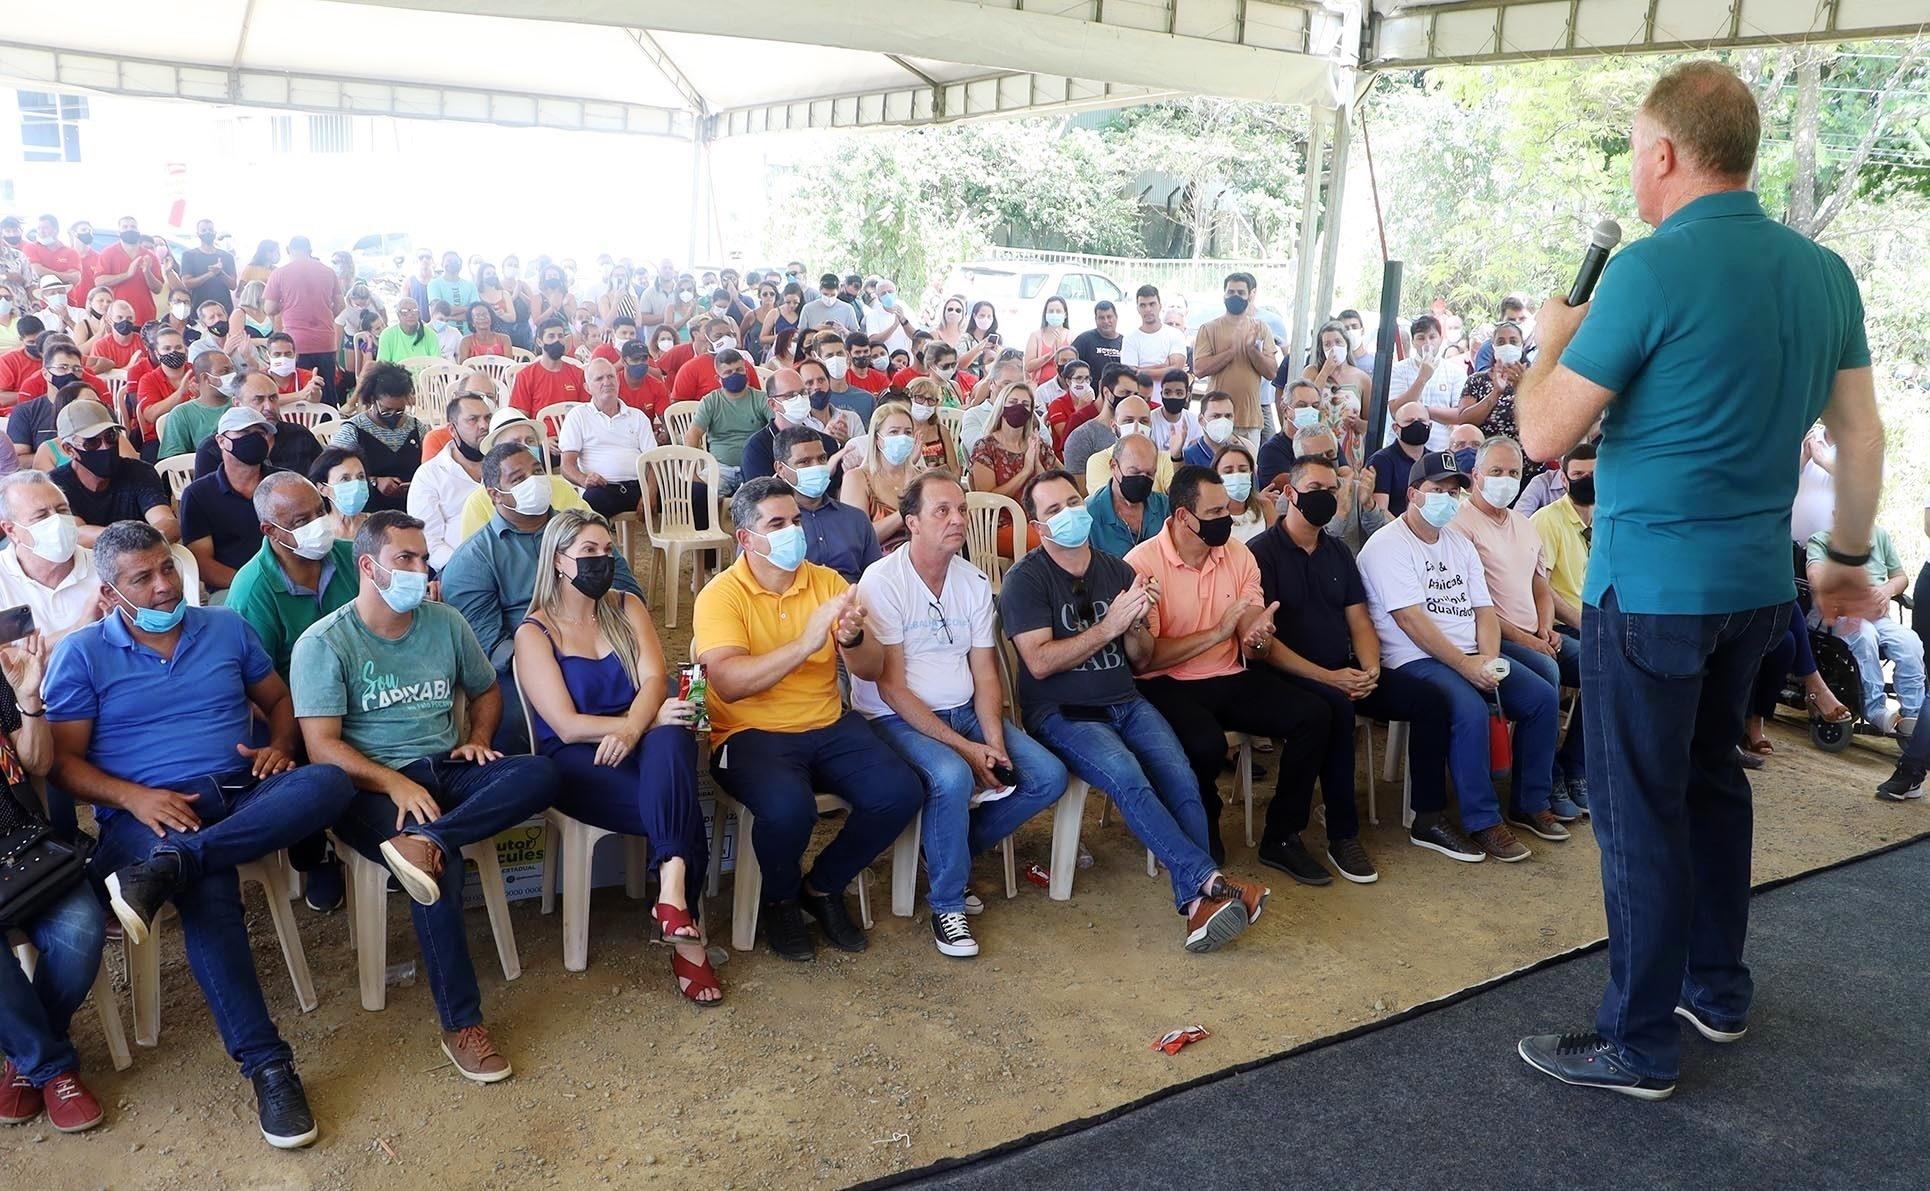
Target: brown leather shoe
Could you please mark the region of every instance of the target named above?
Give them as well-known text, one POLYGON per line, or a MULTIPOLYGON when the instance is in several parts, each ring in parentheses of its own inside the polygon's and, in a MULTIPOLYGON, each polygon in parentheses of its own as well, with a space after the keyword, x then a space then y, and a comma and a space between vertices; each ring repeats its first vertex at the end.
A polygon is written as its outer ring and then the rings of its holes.
POLYGON ((401 833, 380 844, 380 852, 398 882, 414 901, 425 906, 437 904, 441 895, 440 880, 444 870, 444 858, 439 847, 420 835, 401 833))
POLYGON ((1570 833, 1553 814, 1548 808, 1531 814, 1515 811, 1506 816, 1509 823, 1521 827, 1542 839, 1551 841, 1560 842, 1570 839, 1570 833))
POLYGON ((496 1051, 486 1028, 480 1024, 455 1031, 443 1031, 441 1047, 463 1077, 479 1083, 495 1083, 510 1077, 513 1073, 510 1063, 496 1051))
POLYGON ((1531 854, 1530 850, 1522 844, 1504 824, 1498 824, 1472 833, 1471 838, 1487 855, 1498 861, 1511 863, 1527 859, 1531 854))

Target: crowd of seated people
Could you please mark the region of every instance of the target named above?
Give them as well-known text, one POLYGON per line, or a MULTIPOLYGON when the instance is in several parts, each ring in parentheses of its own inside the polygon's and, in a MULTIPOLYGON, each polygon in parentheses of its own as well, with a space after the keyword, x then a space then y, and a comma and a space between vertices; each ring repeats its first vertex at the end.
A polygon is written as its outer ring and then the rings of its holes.
MULTIPOLYGON (((138 942, 171 902, 224 1045, 257 1092, 262 1133, 275 1146, 307 1145, 319 1127, 253 973, 235 867, 286 850, 317 913, 343 905, 342 847, 386 868, 410 900, 445 1055, 462 1078, 495 1083, 514 1070, 486 1022, 462 924, 461 850, 552 806, 601 829, 646 837, 659 891, 650 911, 683 998, 709 1008, 727 995, 705 947, 709 852, 697 768, 754 817, 763 937, 787 961, 868 947, 849 886, 916 821, 936 950, 961 960, 981 953, 971 862, 1054 805, 1074 778, 1104 792, 1168 878, 1184 950, 1211 953, 1258 923, 1271 896, 1252 864, 1312 886, 1380 880, 1356 812, 1356 728, 1369 720, 1404 725, 1413 845, 1460 862, 1528 860, 1530 840, 1560 845, 1587 815, 1586 740, 1572 708, 1594 504, 1595 447, 1535 462, 1513 440, 1512 388, 1534 346, 1527 305, 1510 306, 1474 361, 1431 314, 1410 323, 1390 384, 1383 446, 1359 313, 1345 310, 1296 352, 1259 314, 1251 275, 1226 278, 1223 312, 1190 329, 1151 285, 1138 288, 1130 330, 1109 302, 1077 336, 1052 297, 1022 347, 1004 343, 992 303, 936 293, 920 312, 885 278, 771 269, 692 272, 605 259, 598 277, 540 257, 534 271, 423 254, 420 273, 393 302, 317 258, 303 237, 259 251, 244 278, 208 239, 192 263, 124 219, 121 240, 100 254, 45 220, 1 328, 0 397, 14 451, 0 453, 0 602, 31 608, 36 632, 0 649, 0 770, 10 787, 0 824, 37 812, 69 836, 91 806, 104 897, 65 897, 28 929, 55 978, 30 986, 0 958, 0 1119, 86 1128, 104 1115, 81 1081, 68 1024, 96 969, 108 921, 138 942), (719 491, 692 490, 700 530, 718 515, 736 557, 697 593, 689 655, 709 682, 703 734, 624 552, 621 520, 664 501, 638 462, 665 444, 710 455, 719 491), (1219 782, 1241 740, 1274 770, 1257 850, 1227 846, 1219 782), (970 510, 990 493, 1018 509, 975 557, 970 510), (845 811, 830 842, 806 859, 823 795, 845 811), (1511 762, 1496 765, 1493 719, 1512 724, 1511 762), (63 285, 89 296, 83 315, 45 301, 63 285), (426 369, 454 368, 432 404, 422 399, 426 369), (45 805, 25 786, 25 772, 47 775, 45 805), (1324 844, 1308 842, 1318 786, 1324 844)), ((1833 626, 1870 670, 1890 659, 1899 707, 1868 677, 1862 715, 1921 740, 1922 650, 1899 620, 1833 626)), ((1879 535, 1881 580, 1902 593, 1902 562, 1879 535)), ((1814 680, 1813 714, 1849 714, 1814 680)))

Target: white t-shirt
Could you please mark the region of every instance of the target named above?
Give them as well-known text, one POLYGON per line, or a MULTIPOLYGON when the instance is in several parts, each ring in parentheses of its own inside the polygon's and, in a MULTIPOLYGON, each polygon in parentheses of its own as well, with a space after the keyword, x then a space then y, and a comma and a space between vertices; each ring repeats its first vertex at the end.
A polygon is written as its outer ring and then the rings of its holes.
POLYGON ((1420 605, 1457 650, 1472 654, 1477 648, 1475 609, 1492 606, 1480 557, 1473 544, 1450 526, 1430 546, 1415 535, 1404 518, 1398 518, 1370 537, 1357 558, 1374 626, 1380 640, 1383 666, 1392 669, 1431 655, 1413 642, 1394 620, 1392 611, 1420 605))
POLYGON ((606 416, 591 403, 586 403, 567 414, 558 436, 559 450, 580 452, 578 466, 583 470, 597 473, 613 483, 635 482, 637 478, 637 457, 656 445, 647 414, 623 403, 614 417, 606 416))
MULTIPOLYGON (((971 703, 975 689, 969 662, 970 649, 995 647, 990 581, 982 571, 959 556, 951 558, 940 595, 935 597, 914 568, 910 548, 901 548, 870 565, 857 586, 867 612, 867 623, 881 644, 903 646, 907 686, 927 707, 941 712, 971 703)), ((875 683, 851 677, 851 706, 868 719, 895 714, 883 699, 875 683)))
MULTIPOLYGON (((1437 363, 1433 374, 1417 398, 1424 407, 1451 409, 1459 407, 1468 377, 1462 361, 1445 359, 1437 363)), ((1395 433, 1391 419, 1400 397, 1414 382, 1421 367, 1417 358, 1411 356, 1393 364, 1389 382, 1390 399, 1387 414, 1384 441, 1392 441, 1395 433)), ((1430 452, 1448 450, 1453 426, 1433 420, 1427 448, 1430 452)))
POLYGON ((1815 533, 1830 530, 1833 525, 1835 492, 1833 474, 1817 462, 1819 458, 1833 466, 1836 458, 1836 446, 1825 439, 1819 429, 1807 436, 1812 447, 1812 457, 1804 463, 1799 474, 1799 485, 1792 510, 1791 535, 1794 542, 1805 545, 1815 533))
MULTIPOLYGON (((1162 324, 1156 331, 1148 333, 1137 326, 1125 332, 1119 362, 1131 367, 1164 369, 1170 364, 1170 357, 1177 354, 1183 358, 1188 348, 1188 340, 1180 330, 1162 324)), ((1157 385, 1160 376, 1156 373, 1153 379, 1157 385)))
POLYGON ((884 344, 888 351, 911 350, 911 341, 898 321, 894 312, 875 302, 863 304, 864 333, 868 336, 875 337, 889 330, 891 334, 884 344))
POLYGON ((1175 424, 1183 427, 1183 446, 1190 446, 1204 436, 1204 430, 1198 415, 1190 408, 1183 408, 1177 416, 1167 416, 1162 402, 1155 401, 1151 412, 1152 440, 1161 452, 1167 452, 1175 424))

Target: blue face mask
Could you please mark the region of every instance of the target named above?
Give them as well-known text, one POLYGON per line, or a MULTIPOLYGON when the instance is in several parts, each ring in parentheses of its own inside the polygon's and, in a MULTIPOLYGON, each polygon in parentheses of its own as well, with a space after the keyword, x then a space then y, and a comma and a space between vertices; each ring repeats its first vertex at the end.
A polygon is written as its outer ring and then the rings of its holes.
POLYGON ((1047 535, 1053 543, 1068 549, 1076 549, 1087 543, 1092 525, 1092 517, 1082 504, 1063 509, 1046 522, 1047 535))
POLYGON ((879 301, 881 306, 885 309, 890 310, 896 308, 896 298, 895 293, 888 292, 880 296, 879 301))
POLYGON ((184 596, 178 600, 170 612, 152 608, 135 607, 126 596, 110 583, 108 587, 124 600, 133 611, 132 621, 133 627, 145 633, 158 634, 170 632, 182 623, 189 605, 184 596))
POLYGON ((376 569, 387 573, 390 582, 387 587, 378 587, 378 592, 386 604, 396 613, 405 614, 413 611, 423 602, 427 594, 429 578, 427 572, 390 570, 378 563, 373 563, 376 569))
POLYGON ((337 483, 331 486, 335 508, 342 516, 355 516, 365 508, 369 498, 370 491, 367 479, 356 479, 337 483))
POLYGON ((826 465, 813 465, 795 469, 796 478, 794 487, 798 493, 808 499, 817 499, 823 495, 828 488, 833 469, 826 465))
POLYGON ((807 538, 802 526, 792 525, 780 529, 769 535, 760 534, 755 531, 749 531, 755 536, 764 537, 769 545, 768 561, 785 571, 796 571, 805 560, 807 551, 807 538))
POLYGON ((881 441, 880 447, 884 460, 893 467, 901 466, 909 460, 915 448, 915 443, 912 435, 898 434, 884 437, 881 441))
POLYGON ((1459 499, 1455 494, 1447 492, 1433 492, 1426 495, 1421 507, 1421 515, 1430 525, 1437 529, 1445 528, 1457 515, 1460 505, 1459 499))
POLYGON ((1297 429, 1307 429, 1320 425, 1321 417, 1320 411, 1316 407, 1294 407, 1292 414, 1293 425, 1297 429))
POLYGON ((1250 496, 1252 489, 1252 475, 1248 473, 1228 473, 1220 477, 1229 499, 1238 502, 1243 502, 1250 496))

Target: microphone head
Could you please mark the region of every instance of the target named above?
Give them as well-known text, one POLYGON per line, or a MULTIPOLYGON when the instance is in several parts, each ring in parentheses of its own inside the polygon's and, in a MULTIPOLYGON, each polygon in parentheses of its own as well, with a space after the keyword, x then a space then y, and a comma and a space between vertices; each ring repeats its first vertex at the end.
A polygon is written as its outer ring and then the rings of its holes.
POLYGON ((1622 237, 1622 230, 1618 222, 1610 218, 1604 218, 1595 225, 1590 236, 1591 244, 1604 250, 1612 250, 1619 242, 1622 237))

